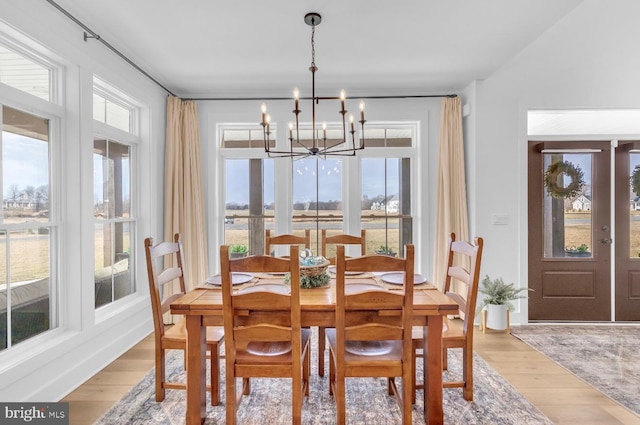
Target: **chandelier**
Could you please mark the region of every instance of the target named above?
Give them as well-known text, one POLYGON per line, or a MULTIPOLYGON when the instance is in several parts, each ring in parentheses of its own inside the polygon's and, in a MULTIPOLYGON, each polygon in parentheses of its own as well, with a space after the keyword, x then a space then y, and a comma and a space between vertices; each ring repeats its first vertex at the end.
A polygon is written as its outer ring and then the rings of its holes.
POLYGON ((300 139, 300 133, 299 116, 301 112, 299 90, 294 88, 294 108, 295 122, 289 122, 289 133, 290 151, 280 151, 271 149, 271 132, 270 128, 271 118, 267 111, 266 103, 262 103, 262 119, 261 124, 263 128, 264 144, 265 151, 269 157, 281 157, 302 158, 310 156, 355 156, 357 151, 365 148, 364 131, 364 102, 360 101, 360 126, 362 136, 356 146, 355 127, 353 114, 349 114, 349 126, 347 130, 346 116, 348 112, 345 108, 346 95, 343 89, 338 97, 317 97, 315 91, 315 74, 318 69, 315 64, 315 27, 321 23, 321 14, 311 12, 305 15, 304 20, 306 24, 312 27, 311 34, 311 65, 309 69, 312 75, 311 118, 311 142, 302 143, 300 139), (330 140, 327 144, 327 130, 326 123, 322 123, 322 137, 320 137, 317 127, 315 109, 320 100, 340 100, 340 108, 338 112, 341 116, 342 126, 342 140, 337 143, 330 140), (301 149, 294 150, 294 146, 301 149))

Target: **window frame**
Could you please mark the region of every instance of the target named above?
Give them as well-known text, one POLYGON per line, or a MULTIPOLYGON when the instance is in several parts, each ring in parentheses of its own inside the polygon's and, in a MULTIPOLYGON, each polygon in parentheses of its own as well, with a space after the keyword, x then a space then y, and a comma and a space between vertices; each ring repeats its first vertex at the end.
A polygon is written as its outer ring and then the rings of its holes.
MULTIPOLYGON (((61 174, 62 166, 62 147, 63 141, 62 123, 66 117, 64 109, 58 105, 0 82, 0 129, 3 121, 2 112, 3 105, 18 110, 27 114, 48 120, 49 124, 49 165, 49 217, 47 222, 25 222, 13 224, 0 223, 0 231, 28 230, 46 227, 49 231, 49 329, 34 335, 21 342, 19 350, 27 349, 44 335, 53 333, 66 325, 66 319, 63 314, 66 301, 62 294, 63 289, 61 281, 61 264, 62 248, 61 241, 62 233, 61 210, 63 201, 61 188, 62 182, 61 174)), ((15 352, 15 345, 8 343, 6 348, 0 352, 15 352)), ((3 143, 1 133, 0 134, 0 143, 3 143)), ((60 71, 54 75, 62 75, 60 71)))
MULTIPOLYGON (((405 158, 410 164, 410 171, 407 176, 409 186, 408 193, 411 201, 407 212, 399 216, 399 220, 409 220, 409 228, 404 237, 404 243, 413 243, 417 229, 413 224, 418 203, 415 186, 411 182, 417 181, 418 158, 419 121, 382 121, 367 123, 367 127, 377 129, 409 129, 411 134, 411 147, 367 147, 354 157, 343 157, 342 193, 343 205, 342 231, 351 234, 358 234, 361 224, 361 203, 362 199, 361 176, 362 158, 405 158), (358 199, 358 202, 348 200, 358 199)), ((225 160, 230 159, 263 159, 268 158, 263 148, 222 148, 222 134, 225 129, 237 129, 253 130, 261 128, 258 124, 228 123, 216 123, 216 142, 214 152, 219 160, 214 182, 218 196, 213 197, 214 212, 210 217, 215 223, 212 227, 217 229, 215 246, 224 243, 224 223, 226 199, 225 189, 226 185, 226 177, 225 160)), ((274 158, 275 164, 274 177, 278 183, 275 188, 275 213, 274 222, 276 233, 291 232, 291 219, 293 212, 293 197, 292 160, 288 158, 274 158)), ((271 123, 273 134, 279 134, 274 128, 276 124, 271 123)), ((278 140, 277 145, 281 146, 285 143, 278 140)))
MULTIPOLYGON (((117 143, 128 147, 130 156, 129 163, 130 192, 129 199, 129 217, 112 217, 101 220, 92 215, 92 231, 95 231, 97 225, 112 225, 118 223, 129 223, 130 252, 129 263, 132 289, 131 293, 119 299, 115 299, 115 294, 112 290, 112 301, 95 307, 96 322, 106 319, 111 311, 120 304, 141 291, 141 286, 137 274, 136 262, 137 242, 137 234, 139 223, 139 214, 137 201, 139 180, 138 175, 140 166, 137 152, 142 141, 140 135, 140 117, 143 105, 128 95, 94 74, 93 79, 93 90, 110 101, 122 106, 130 112, 129 126, 129 132, 102 122, 92 118, 93 128, 91 142, 91 170, 93 170, 93 158, 94 140, 99 137, 109 142, 117 143)), ((95 259, 92 255, 93 264, 92 269, 95 273, 95 259)), ((95 291, 95 275, 91 282, 95 291)), ((96 250, 94 237, 92 239, 92 247, 96 250)), ((93 182, 91 192, 93 196, 93 182)))

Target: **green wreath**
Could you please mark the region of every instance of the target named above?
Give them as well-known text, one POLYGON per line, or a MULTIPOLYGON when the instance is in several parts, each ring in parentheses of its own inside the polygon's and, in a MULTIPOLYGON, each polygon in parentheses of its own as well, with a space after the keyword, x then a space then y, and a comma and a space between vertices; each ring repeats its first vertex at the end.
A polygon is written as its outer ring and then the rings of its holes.
POLYGON ((638 196, 640 196, 640 165, 636 165, 632 174, 631 179, 631 183, 633 192, 638 196))
POLYGON ((574 197, 579 193, 584 185, 584 178, 582 170, 578 166, 574 166, 571 162, 565 161, 552 163, 547 169, 544 176, 544 184, 549 195, 555 198, 570 198, 574 197), (560 174, 563 174, 571 178, 571 182, 565 187, 558 183, 560 174))

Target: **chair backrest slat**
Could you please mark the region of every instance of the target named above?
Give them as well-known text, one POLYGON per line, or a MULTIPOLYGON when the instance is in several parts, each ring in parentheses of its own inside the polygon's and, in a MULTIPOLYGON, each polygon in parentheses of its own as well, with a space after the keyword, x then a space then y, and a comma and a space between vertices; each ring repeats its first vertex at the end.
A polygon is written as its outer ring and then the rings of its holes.
POLYGON ((183 265, 184 264, 182 246, 179 234, 174 234, 174 242, 161 242, 154 246, 152 238, 146 238, 144 242, 153 319, 156 339, 157 344, 164 335, 164 325, 163 314, 169 311, 171 302, 178 298, 186 293, 183 265))
POLYGON ((336 258, 335 256, 329 258, 328 253, 327 245, 360 245, 360 256, 366 255, 366 229, 361 229, 361 236, 356 236, 345 234, 339 234, 328 236, 327 233, 327 229, 322 229, 321 234, 321 255, 328 259, 331 264, 335 264, 336 258))
POLYGON ((271 245, 300 245, 305 247, 303 248, 310 248, 310 229, 305 229, 305 236, 298 236, 291 234, 284 234, 273 236, 271 234, 271 230, 266 228, 265 233, 265 254, 270 256, 271 252, 271 245))
POLYGON ((447 264, 447 271, 443 292, 455 300, 460 307, 460 311, 464 315, 463 332, 467 338, 472 338, 480 275, 480 268, 484 242, 482 237, 476 237, 473 244, 466 241, 456 241, 456 234, 451 232, 449 246, 449 252, 447 264))

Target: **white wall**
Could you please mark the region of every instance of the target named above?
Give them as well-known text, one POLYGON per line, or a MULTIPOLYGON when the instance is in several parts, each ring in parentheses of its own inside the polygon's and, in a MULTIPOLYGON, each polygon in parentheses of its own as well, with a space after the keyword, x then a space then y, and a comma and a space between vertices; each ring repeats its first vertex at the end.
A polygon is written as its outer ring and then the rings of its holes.
MULTIPOLYGON (((527 286, 527 166, 526 149, 527 138, 526 115, 528 109, 566 109, 640 108, 640 57, 637 53, 640 30, 637 21, 640 16, 640 2, 632 0, 585 0, 583 3, 489 78, 477 83, 476 116, 477 132, 475 136, 476 142, 475 172, 471 178, 475 180, 477 189, 472 196, 477 201, 475 218, 478 235, 485 236, 485 251, 481 273, 504 278, 506 282, 514 282, 523 287, 527 286), (509 225, 491 225, 491 217, 493 213, 508 214, 509 225)), ((519 309, 512 317, 513 323, 527 322, 527 305, 525 300, 518 303, 519 309)))
POLYGON ((65 66, 65 86, 63 91, 65 114, 62 131, 62 168, 60 175, 64 187, 61 232, 61 327, 25 341, 0 353, 0 401, 57 401, 152 331, 143 243, 145 236, 162 237, 162 204, 165 110, 166 93, 96 40, 84 42, 82 29, 46 2, 38 0, 3 0, 0 4, 0 29, 9 31, 26 43, 30 39, 43 46, 42 53, 65 66), (96 313, 93 304, 93 243, 94 225, 93 221, 92 106, 92 77, 94 73, 146 106, 141 123, 142 142, 138 147, 138 223, 136 239, 136 279, 140 292, 96 313))

